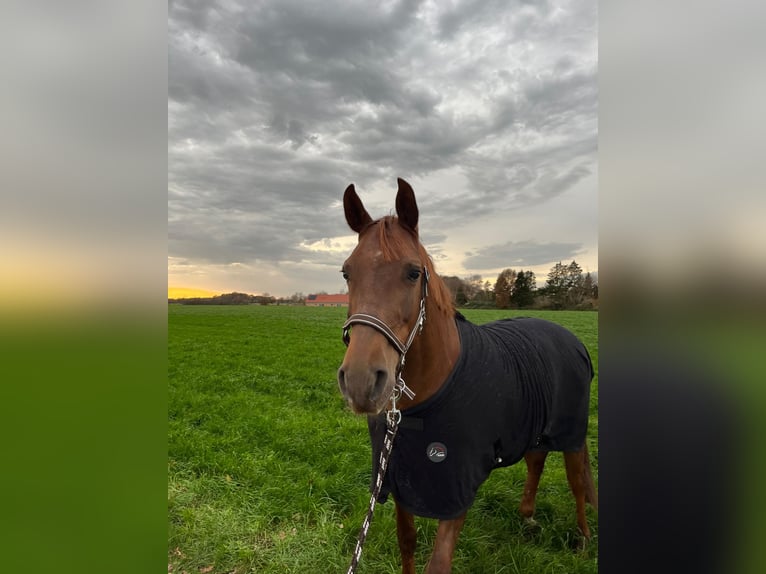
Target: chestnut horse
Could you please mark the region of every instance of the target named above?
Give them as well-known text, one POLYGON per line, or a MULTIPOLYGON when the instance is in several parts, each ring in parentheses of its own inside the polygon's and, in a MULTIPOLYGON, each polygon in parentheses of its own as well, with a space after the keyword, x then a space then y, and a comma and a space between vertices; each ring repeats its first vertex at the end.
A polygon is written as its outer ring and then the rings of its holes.
POLYGON ((416 542, 415 515, 439 519, 437 534, 425 574, 450 573, 455 544, 478 488, 493 468, 508 466, 524 458, 528 471, 519 512, 532 521, 537 489, 548 450, 564 451, 567 478, 575 499, 577 524, 585 540, 591 537, 584 510, 586 501, 597 509, 597 497, 585 442, 592 366, 585 347, 567 330, 551 322, 528 318, 508 319, 482 326, 473 325, 455 311, 449 291, 436 273, 418 234, 418 209, 411 185, 399 178, 395 215, 372 220, 351 184, 344 193, 345 216, 350 228, 358 234, 358 244, 342 267, 349 294, 349 319, 343 329, 348 348, 338 374, 339 388, 354 413, 367 415, 373 449, 374 472, 378 468, 381 443, 392 408, 401 416, 379 502, 392 493, 395 501, 397 534, 404 574, 413 574, 416 542))

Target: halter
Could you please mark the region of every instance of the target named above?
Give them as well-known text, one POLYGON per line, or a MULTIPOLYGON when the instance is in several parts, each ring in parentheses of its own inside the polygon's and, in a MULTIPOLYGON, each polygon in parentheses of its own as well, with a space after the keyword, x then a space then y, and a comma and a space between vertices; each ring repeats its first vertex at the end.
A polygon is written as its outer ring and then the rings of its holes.
POLYGON ((386 323, 375 316, 363 313, 351 314, 343 326, 343 342, 347 347, 350 342, 350 329, 353 324, 361 324, 370 326, 385 336, 399 354, 400 358, 396 373, 396 382, 392 396, 392 409, 387 413, 390 423, 395 416, 397 424, 402 414, 396 407, 396 402, 403 393, 411 400, 415 397, 415 393, 406 384, 401 375, 405 364, 406 355, 416 335, 422 332, 426 317, 426 310, 425 305, 428 292, 429 271, 424 265, 422 283, 422 294, 420 302, 418 317, 406 341, 402 342, 395 333, 386 323))

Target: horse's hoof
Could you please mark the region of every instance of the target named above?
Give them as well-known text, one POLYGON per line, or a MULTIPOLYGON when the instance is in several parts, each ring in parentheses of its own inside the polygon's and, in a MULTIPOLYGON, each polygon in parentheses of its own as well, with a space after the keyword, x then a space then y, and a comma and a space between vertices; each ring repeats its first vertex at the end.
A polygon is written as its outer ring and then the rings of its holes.
POLYGON ((532 542, 539 539, 543 531, 543 526, 531 517, 524 517, 521 524, 521 528, 519 533, 522 538, 523 539, 528 542, 532 542))
POLYGON ((580 553, 584 552, 587 550, 589 542, 589 538, 580 534, 573 538, 571 545, 575 552, 580 553))
POLYGON ((542 526, 532 517, 525 517, 523 520, 522 527, 523 531, 527 533, 532 534, 542 531, 542 526))

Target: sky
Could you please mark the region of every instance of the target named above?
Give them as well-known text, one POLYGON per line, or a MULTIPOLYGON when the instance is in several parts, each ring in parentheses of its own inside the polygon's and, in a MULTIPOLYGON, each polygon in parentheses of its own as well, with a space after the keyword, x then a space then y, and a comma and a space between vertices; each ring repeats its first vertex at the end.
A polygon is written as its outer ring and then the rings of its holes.
POLYGON ((286 297, 294 293, 339 292, 346 287, 338 270, 357 242, 343 215, 342 193, 351 182, 373 218, 393 213, 397 176, 413 185, 420 211, 420 236, 440 275, 478 275, 494 283, 498 273, 507 267, 534 271, 541 286, 554 263, 576 260, 586 272, 597 272, 598 122, 597 1, 528 2, 506 0, 363 2, 284 0, 249 2, 170 1, 168 29, 168 286, 217 293, 237 291, 286 297))

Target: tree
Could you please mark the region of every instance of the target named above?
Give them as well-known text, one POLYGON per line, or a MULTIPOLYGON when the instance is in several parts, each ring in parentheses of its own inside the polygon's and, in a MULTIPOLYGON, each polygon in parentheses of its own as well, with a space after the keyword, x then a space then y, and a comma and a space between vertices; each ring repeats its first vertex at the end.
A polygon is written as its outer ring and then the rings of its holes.
POLYGON ((466 295, 468 301, 473 301, 481 296, 482 288, 482 279, 481 275, 475 274, 464 279, 464 288, 466 295))
POLYGON ((519 309, 531 306, 534 301, 535 295, 535 283, 536 281, 534 272, 521 270, 516 276, 513 287, 512 293, 510 298, 513 305, 519 309))
POLYGON ((481 275, 476 274, 461 278, 456 276, 441 276, 442 280, 452 295, 453 300, 457 306, 471 306, 482 307, 494 303, 494 296, 492 292, 492 286, 489 281, 483 282, 481 275))
POLYGON ((492 302, 494 299, 494 293, 493 286, 488 279, 484 284, 482 295, 482 299, 487 302, 492 302))
POLYGON ((514 284, 517 274, 516 270, 510 269, 504 269, 498 276, 494 287, 495 301, 497 308, 505 309, 509 307, 514 284))
POLYGON ((463 299, 463 303, 465 302, 465 291, 463 285, 463 281, 459 278, 455 276, 441 276, 442 280, 450 292, 453 300, 459 305, 462 303, 458 302, 458 294, 462 292, 461 299, 463 299))
POLYGON ((582 303, 585 297, 583 286, 583 276, 581 267, 574 260, 566 267, 566 302, 569 307, 574 307, 582 303))
POLYGON ((593 281, 592 292, 591 290, 592 295, 591 295, 593 299, 598 299, 599 297, 599 287, 597 278, 593 281))
POLYGON ((566 292, 566 268, 561 262, 557 262, 550 270, 546 281, 545 292, 552 304, 554 309, 563 309, 566 292))
POLYGON ((583 290, 586 298, 597 299, 598 297, 598 284, 594 283, 593 278, 589 271, 585 276, 583 280, 583 290))
POLYGON ((580 304, 584 300, 586 293, 584 286, 584 279, 581 268, 574 259, 570 264, 565 265, 560 262, 556 263, 549 273, 545 288, 545 292, 548 296, 554 309, 560 309, 574 307, 580 304))

